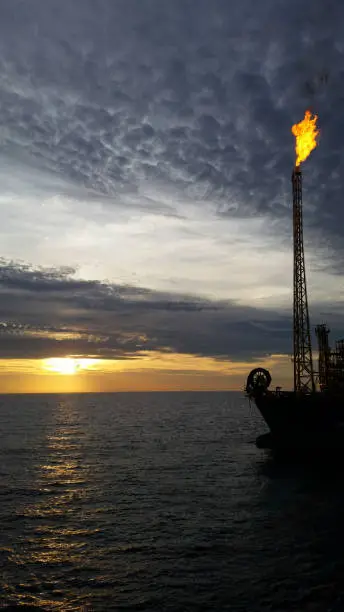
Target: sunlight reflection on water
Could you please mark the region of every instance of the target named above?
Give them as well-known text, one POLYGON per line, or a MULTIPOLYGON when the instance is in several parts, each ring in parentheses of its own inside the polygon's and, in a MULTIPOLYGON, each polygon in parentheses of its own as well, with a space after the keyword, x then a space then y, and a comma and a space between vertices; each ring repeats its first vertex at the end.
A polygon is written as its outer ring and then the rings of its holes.
POLYGON ((86 437, 80 419, 77 403, 70 397, 59 402, 51 426, 51 430, 46 436, 46 452, 44 460, 36 466, 35 488, 40 494, 35 503, 28 503, 18 513, 27 520, 26 534, 21 539, 21 553, 12 555, 11 560, 21 564, 20 558, 25 558, 25 567, 28 572, 28 579, 19 585, 27 592, 16 594, 17 603, 34 605, 43 608, 68 610, 70 606, 84 606, 86 602, 82 596, 72 602, 66 599, 59 585, 60 581, 55 572, 60 565, 65 572, 68 567, 84 565, 84 556, 90 535, 95 534, 100 530, 82 527, 77 523, 80 518, 80 502, 87 503, 89 478, 89 466, 83 459, 83 447, 86 437), (36 590, 42 590, 41 580, 35 571, 42 566, 47 569, 47 581, 43 590, 51 592, 51 598, 36 590))

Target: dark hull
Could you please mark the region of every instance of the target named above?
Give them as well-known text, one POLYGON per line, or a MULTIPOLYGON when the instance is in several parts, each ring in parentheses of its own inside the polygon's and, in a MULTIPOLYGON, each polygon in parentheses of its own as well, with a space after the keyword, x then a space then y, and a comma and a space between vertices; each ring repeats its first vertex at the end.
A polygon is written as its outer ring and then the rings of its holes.
POLYGON ((254 399, 256 404, 271 432, 257 438, 257 447, 262 448, 269 448, 273 450, 281 449, 285 450, 289 449, 310 450, 324 449, 333 450, 344 449, 344 409, 343 394, 337 395, 319 392, 308 395, 298 395, 292 392, 286 392, 279 394, 272 392, 267 392, 258 396, 254 399))

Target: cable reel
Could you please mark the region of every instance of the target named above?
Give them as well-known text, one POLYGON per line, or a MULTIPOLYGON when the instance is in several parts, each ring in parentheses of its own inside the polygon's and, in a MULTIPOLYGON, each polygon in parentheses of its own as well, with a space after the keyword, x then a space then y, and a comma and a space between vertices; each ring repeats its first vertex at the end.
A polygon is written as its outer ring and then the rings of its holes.
POLYGON ((261 367, 259 367, 252 370, 248 376, 246 384, 246 392, 249 396, 253 396, 265 393, 270 385, 272 380, 269 371, 261 367))

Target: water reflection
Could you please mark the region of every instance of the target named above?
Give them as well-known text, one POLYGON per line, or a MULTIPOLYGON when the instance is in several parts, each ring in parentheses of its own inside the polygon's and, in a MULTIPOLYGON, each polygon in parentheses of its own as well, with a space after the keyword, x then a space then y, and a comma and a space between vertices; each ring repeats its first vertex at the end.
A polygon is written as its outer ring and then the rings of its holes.
POLYGON ((25 563, 26 577, 17 587, 15 598, 17 603, 34 605, 47 610, 73 610, 84 609, 85 599, 79 594, 74 596, 71 588, 71 597, 66 601, 66 580, 74 568, 82 565, 89 539, 98 530, 87 523, 86 513, 81 514, 81 504, 85 505, 90 492, 89 483, 90 466, 84 461, 84 449, 87 444, 87 434, 78 410, 77 402, 70 398, 58 402, 51 424, 51 429, 46 438, 46 451, 37 465, 37 501, 27 504, 21 514, 27 527, 25 535, 22 537, 20 554, 11 560, 19 564, 25 563))

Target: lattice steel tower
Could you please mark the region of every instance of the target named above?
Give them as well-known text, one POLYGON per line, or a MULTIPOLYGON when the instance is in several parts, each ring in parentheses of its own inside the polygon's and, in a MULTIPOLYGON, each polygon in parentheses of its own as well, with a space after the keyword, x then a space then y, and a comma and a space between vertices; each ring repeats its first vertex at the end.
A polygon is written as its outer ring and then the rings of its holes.
POLYGON ((292 174, 293 206, 293 227, 294 249, 294 277, 293 288, 294 292, 293 319, 294 365, 294 391, 308 393, 316 391, 315 389, 309 318, 306 281, 303 236, 302 195, 302 176, 300 167, 296 167, 292 174))

